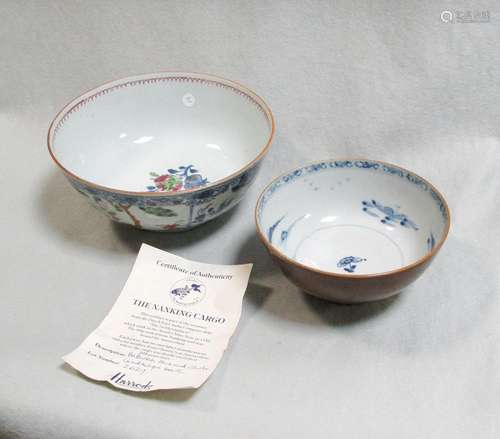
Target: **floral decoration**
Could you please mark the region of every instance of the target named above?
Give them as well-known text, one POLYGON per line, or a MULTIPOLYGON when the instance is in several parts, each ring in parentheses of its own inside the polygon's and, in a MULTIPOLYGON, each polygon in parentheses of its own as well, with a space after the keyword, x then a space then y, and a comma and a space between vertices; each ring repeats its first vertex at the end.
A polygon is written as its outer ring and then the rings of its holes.
POLYGON ((185 166, 179 166, 179 168, 171 168, 167 170, 167 173, 163 174, 159 174, 155 172, 150 172, 150 176, 153 184, 147 186, 147 190, 151 192, 176 192, 180 190, 185 190, 195 188, 206 185, 208 183, 208 179, 203 177, 198 170, 193 167, 193 165, 189 165, 185 166))

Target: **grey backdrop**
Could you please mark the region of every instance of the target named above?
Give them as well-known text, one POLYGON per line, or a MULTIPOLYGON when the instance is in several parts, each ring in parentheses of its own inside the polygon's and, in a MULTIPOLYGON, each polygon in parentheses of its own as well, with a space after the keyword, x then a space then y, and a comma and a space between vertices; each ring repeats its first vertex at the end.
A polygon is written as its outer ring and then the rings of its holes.
POLYGON ((499 44, 500 3, 493 1, 203 1, 42 1, 0 0, 0 189, 1 193, 0 360, 0 436, 44 438, 306 438, 497 438, 500 433, 500 322, 498 253, 500 249, 499 166, 500 153, 499 44), (49 121, 60 107, 80 92, 118 77, 164 69, 192 70, 218 74, 244 83, 267 99, 277 118, 277 137, 252 190, 235 211, 195 231, 177 235, 146 233, 111 224, 74 192, 50 160, 44 142, 49 121), (259 192, 271 178, 308 160, 359 155, 405 166, 433 182, 449 200, 453 219, 451 236, 426 275, 399 297, 382 303, 351 307, 333 305, 305 296, 279 273, 254 235, 253 210, 259 192), (175 391, 136 395, 89 381, 63 364, 60 357, 77 346, 100 322, 121 290, 142 241, 191 259, 216 263, 255 262, 241 321, 227 353, 209 381, 199 391, 175 391), (442 11, 490 11, 490 23, 442 23, 442 11))

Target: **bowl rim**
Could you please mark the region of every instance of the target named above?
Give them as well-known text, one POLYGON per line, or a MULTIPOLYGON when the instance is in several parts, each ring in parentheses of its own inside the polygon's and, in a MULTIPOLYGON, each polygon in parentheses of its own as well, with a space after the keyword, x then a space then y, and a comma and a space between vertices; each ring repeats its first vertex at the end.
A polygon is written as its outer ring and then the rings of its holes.
POLYGON ((414 172, 395 164, 385 161, 369 159, 362 157, 341 157, 333 159, 317 160, 292 169, 280 175, 267 184, 259 196, 254 212, 254 218, 258 236, 270 254, 284 262, 305 270, 319 274, 329 276, 334 278, 353 279, 376 279, 400 273, 406 272, 427 262, 438 252, 448 237, 451 225, 451 212, 445 198, 439 190, 426 179, 422 177, 414 172), (336 161, 365 161, 377 163, 390 166, 411 174, 422 180, 431 189, 437 194, 445 209, 446 213, 446 222, 442 237, 436 244, 433 249, 417 260, 400 268, 383 272, 379 272, 366 274, 346 274, 317 269, 308 265, 299 262, 287 256, 281 251, 267 240, 263 232, 258 216, 258 211, 264 196, 273 184, 283 177, 300 169, 317 164, 336 161))
POLYGON ((250 169, 260 161, 268 152, 275 136, 276 126, 274 116, 268 104, 256 93, 246 86, 238 82, 221 76, 199 72, 189 72, 178 70, 164 70, 150 73, 144 73, 120 78, 103 83, 88 90, 72 99, 59 110, 50 123, 47 135, 47 145, 49 153, 52 159, 65 175, 84 185, 107 192, 115 193, 132 196, 163 197, 174 197, 206 190, 226 183, 250 169), (187 77, 195 79, 204 79, 230 87, 242 93, 261 107, 270 125, 270 131, 266 142, 256 157, 248 163, 231 174, 199 187, 170 192, 129 191, 102 185, 83 178, 66 168, 57 158, 53 146, 53 140, 60 122, 76 107, 93 96, 115 86, 135 81, 159 79, 167 77, 187 77))

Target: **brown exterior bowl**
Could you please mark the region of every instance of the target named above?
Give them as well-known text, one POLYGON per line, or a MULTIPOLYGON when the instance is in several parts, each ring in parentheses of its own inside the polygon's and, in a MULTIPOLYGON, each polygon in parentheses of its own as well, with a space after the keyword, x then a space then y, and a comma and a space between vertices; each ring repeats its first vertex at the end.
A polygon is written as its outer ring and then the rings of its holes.
MULTIPOLYGON (((420 177, 442 200, 447 217, 447 222, 443 236, 431 251, 420 259, 399 269, 382 273, 368 274, 343 274, 319 270, 298 262, 285 255, 267 240, 259 222, 258 213, 259 207, 264 195, 274 182, 295 171, 291 170, 271 182, 262 192, 256 205, 255 212, 255 218, 257 234, 274 260, 288 279, 297 286, 306 292, 317 297, 338 303, 347 304, 352 304, 382 300, 399 293, 417 279, 424 272, 446 240, 450 227, 450 211, 443 196, 428 182, 420 177)), ((375 162, 397 168, 410 173, 403 168, 384 162, 369 160, 375 162)), ((367 160, 365 159, 342 159, 342 161, 349 160, 353 162, 367 160)))
POLYGON ((395 272, 390 272, 381 276, 359 276, 339 275, 327 272, 323 272, 295 264, 289 263, 271 251, 269 252, 287 278, 300 288, 310 294, 320 298, 339 303, 348 304, 360 303, 385 299, 398 293, 417 279, 424 271, 430 263, 432 258, 416 266, 395 272))

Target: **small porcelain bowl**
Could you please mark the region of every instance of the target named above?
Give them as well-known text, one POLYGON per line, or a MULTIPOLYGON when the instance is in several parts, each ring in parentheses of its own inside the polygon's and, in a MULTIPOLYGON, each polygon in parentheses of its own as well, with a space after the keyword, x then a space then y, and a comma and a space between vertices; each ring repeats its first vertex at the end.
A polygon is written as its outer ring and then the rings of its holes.
POLYGON ((205 74, 170 72, 141 75, 118 80, 93 89, 70 102, 55 118, 49 129, 48 146, 51 156, 75 188, 97 208, 113 220, 149 230, 177 231, 190 229, 218 216, 238 203, 246 192, 271 144, 275 128, 271 111, 262 99, 250 90, 232 81, 205 74))
POLYGON ((450 214, 445 199, 430 183, 413 173, 397 166, 377 161, 360 159, 318 162, 289 172, 274 180, 262 193, 256 207, 256 223, 259 236, 286 276, 299 287, 316 296, 340 303, 357 303, 382 299, 397 293, 414 281, 427 267, 446 239, 450 226, 450 214))

